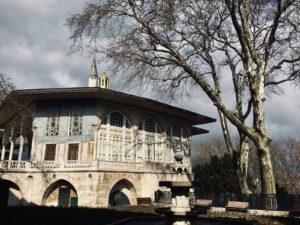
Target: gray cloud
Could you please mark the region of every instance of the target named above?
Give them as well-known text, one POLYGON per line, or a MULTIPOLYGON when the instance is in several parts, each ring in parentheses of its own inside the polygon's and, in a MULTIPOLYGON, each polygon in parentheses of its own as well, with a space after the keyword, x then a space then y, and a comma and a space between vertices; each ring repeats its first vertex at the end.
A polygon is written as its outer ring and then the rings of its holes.
MULTIPOLYGON (((72 14, 80 12, 85 1, 83 0, 62 1, 58 0, 32 0, 28 1, 20 0, 2 0, 0 3, 0 71, 10 76, 18 88, 68 87, 75 86, 86 86, 91 60, 88 53, 68 55, 70 44, 68 28, 64 25, 67 18, 72 14)), ((268 131, 272 137, 287 136, 299 136, 300 120, 299 122, 300 108, 299 98, 300 94, 299 89, 290 88, 292 86, 284 85, 285 94, 282 96, 274 96, 266 102, 266 118, 268 131)), ((191 98, 185 98, 173 104, 186 109, 219 119, 216 109, 202 91, 194 90, 191 94, 191 98)), ((200 141, 208 138, 212 135, 221 135, 221 129, 219 123, 217 122, 212 124, 202 125, 203 128, 210 130, 210 134, 202 135, 194 137, 194 145, 200 141)), ((225 83, 223 90, 224 99, 230 106, 233 93, 228 80, 222 78, 225 83)), ((116 90, 123 91, 118 79, 122 75, 111 77, 112 88, 116 90)), ((98 69, 100 72, 105 70, 109 73, 109 69, 105 63, 101 63, 98 69)), ((132 90, 126 90, 132 93, 139 93, 132 90)))

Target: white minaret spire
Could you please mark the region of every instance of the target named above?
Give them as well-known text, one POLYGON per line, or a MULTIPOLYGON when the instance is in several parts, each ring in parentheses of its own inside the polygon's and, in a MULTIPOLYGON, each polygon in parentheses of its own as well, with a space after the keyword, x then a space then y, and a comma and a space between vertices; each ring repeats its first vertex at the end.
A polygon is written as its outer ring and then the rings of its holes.
POLYGON ((88 82, 88 86, 91 87, 97 87, 98 85, 98 76, 97 71, 96 60, 95 55, 92 63, 91 68, 91 69, 88 82))

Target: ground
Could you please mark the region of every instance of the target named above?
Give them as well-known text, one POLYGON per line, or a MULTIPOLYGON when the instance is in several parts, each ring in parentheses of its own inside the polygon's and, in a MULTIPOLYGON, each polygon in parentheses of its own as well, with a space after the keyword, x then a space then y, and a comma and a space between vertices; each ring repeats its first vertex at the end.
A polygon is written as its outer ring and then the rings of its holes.
MULTIPOLYGON (((1 216, 0 224, 11 225, 66 225, 70 224, 75 225, 104 225, 130 217, 140 217, 159 216, 155 214, 154 207, 150 206, 131 206, 129 207, 103 208, 68 208, 46 207, 14 207, 0 208, 1 216)), ((250 216, 244 213, 233 213, 210 213, 206 215, 202 215, 201 217, 210 218, 219 218, 223 219, 238 218, 243 221, 255 221, 257 225, 296 225, 300 224, 300 219, 282 218, 260 217, 250 216)))

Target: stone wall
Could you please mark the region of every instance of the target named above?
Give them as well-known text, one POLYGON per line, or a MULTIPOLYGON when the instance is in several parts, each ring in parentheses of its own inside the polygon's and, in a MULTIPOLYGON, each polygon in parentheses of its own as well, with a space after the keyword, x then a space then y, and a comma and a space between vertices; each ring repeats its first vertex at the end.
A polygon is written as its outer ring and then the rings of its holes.
POLYGON ((135 205, 137 197, 150 197, 154 201, 154 192, 158 189, 159 181, 170 180, 185 180, 189 179, 185 175, 169 174, 143 173, 134 173, 101 171, 95 172, 50 172, 22 173, 7 172, 2 175, 2 180, 6 180, 11 182, 19 188, 14 190, 9 194, 13 194, 15 198, 10 197, 10 202, 14 200, 14 204, 31 205, 57 205, 58 201, 58 187, 71 187, 71 197, 78 196, 78 206, 97 207, 106 207, 109 203, 109 197, 112 191, 122 191, 129 199, 131 205, 135 205), (19 203, 16 203, 16 198, 19 198, 19 203))

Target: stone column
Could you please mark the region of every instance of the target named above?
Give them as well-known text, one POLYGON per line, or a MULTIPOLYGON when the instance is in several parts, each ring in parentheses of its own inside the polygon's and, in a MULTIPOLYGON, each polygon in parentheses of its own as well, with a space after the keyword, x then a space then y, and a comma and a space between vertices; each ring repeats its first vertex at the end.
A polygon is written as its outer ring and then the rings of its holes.
POLYGON ((14 145, 13 138, 11 137, 9 138, 10 142, 11 145, 10 145, 9 160, 10 162, 12 160, 13 156, 14 145))
POLYGON ((3 136, 2 145, 1 160, 4 160, 5 158, 5 150, 6 152, 5 145, 5 132, 4 130, 3 136))
POLYGON ((136 125, 134 125, 132 129, 132 146, 131 153, 132 157, 131 161, 136 162, 137 160, 137 142, 138 130, 138 126, 136 125))
POLYGON ((122 130, 121 149, 121 158, 120 156, 121 161, 126 161, 125 158, 126 140, 125 142, 126 136, 126 120, 123 116, 123 123, 122 130))
POLYGON ((24 146, 24 140, 23 131, 24 123, 22 120, 21 124, 20 135, 20 143, 18 155, 18 161, 19 163, 22 159, 22 157, 24 146))
POLYGON ((112 149, 111 144, 113 144, 109 141, 111 141, 110 138, 110 114, 108 114, 107 117, 106 133, 105 150, 105 158, 106 160, 110 160, 109 155, 110 153, 110 157, 112 156, 112 152, 111 151, 112 149))
POLYGON ((20 162, 22 160, 22 156, 24 147, 24 138, 22 133, 21 132, 20 139, 20 144, 18 156, 18 161, 20 162))
POLYGON ((35 139, 37 127, 35 126, 33 126, 32 129, 32 141, 30 155, 30 160, 34 160, 35 154, 35 139))
POLYGON ((99 155, 98 140, 98 131, 100 130, 100 126, 102 125, 99 124, 93 124, 94 138, 94 146, 93 159, 95 160, 97 159, 99 155))

